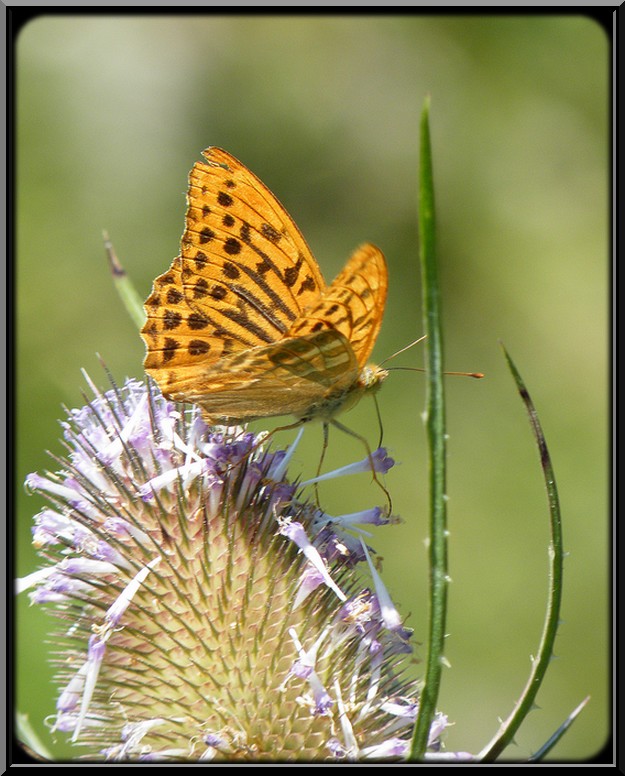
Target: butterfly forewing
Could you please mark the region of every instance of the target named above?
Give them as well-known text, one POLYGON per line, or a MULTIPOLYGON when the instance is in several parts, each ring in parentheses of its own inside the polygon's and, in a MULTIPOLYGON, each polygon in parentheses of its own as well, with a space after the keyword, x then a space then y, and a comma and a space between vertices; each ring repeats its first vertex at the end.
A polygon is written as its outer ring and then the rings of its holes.
POLYGON ((233 295, 240 293, 244 304, 253 305, 268 322, 268 333, 274 333, 276 328, 284 332, 303 309, 315 301, 326 286, 320 270, 299 230, 280 203, 258 178, 233 157, 219 149, 213 148, 203 152, 209 164, 195 163, 190 175, 186 227, 182 240, 183 265, 194 271, 197 264, 208 263, 213 279, 226 283, 233 295))
POLYGON ((186 227, 182 240, 181 256, 175 259, 169 270, 155 280, 152 293, 146 302, 147 321, 142 332, 148 345, 145 367, 158 381, 158 368, 213 363, 229 353, 280 339, 305 308, 318 300, 326 286, 317 264, 297 227, 271 192, 246 168, 232 156, 215 147, 203 152, 208 164, 196 163, 190 173, 186 227))

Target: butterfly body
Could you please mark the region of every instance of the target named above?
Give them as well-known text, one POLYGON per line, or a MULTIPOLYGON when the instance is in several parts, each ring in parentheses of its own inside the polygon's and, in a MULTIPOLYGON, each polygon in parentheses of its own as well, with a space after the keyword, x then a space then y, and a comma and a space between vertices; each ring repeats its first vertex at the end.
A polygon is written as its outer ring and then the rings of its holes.
POLYGON ((271 192, 235 158, 218 148, 203 152, 208 164, 197 162, 191 170, 185 231, 181 243, 181 252, 167 272, 157 278, 145 305, 147 318, 141 332, 148 348, 144 365, 167 398, 197 404, 211 423, 237 424, 266 417, 290 415, 301 421, 317 419, 327 422, 356 403, 363 394, 377 390, 387 372, 367 362, 381 325, 387 290, 387 268, 382 252, 370 243, 357 249, 334 281, 327 287, 317 264, 296 225, 271 192))

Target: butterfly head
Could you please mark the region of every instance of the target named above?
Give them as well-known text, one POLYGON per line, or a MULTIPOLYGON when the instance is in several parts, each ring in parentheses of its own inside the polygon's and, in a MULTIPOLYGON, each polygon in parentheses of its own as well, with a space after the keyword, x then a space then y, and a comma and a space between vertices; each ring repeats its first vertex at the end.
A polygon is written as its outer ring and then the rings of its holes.
POLYGON ((369 364, 364 367, 360 371, 358 384, 363 393, 375 393, 380 387, 385 378, 388 376, 388 371, 374 364, 369 364))
POLYGON ((323 413, 328 419, 333 417, 350 409, 357 404, 364 395, 369 394, 375 394, 379 389, 388 372, 382 368, 372 364, 368 364, 360 369, 357 380, 354 382, 349 390, 343 392, 332 401, 327 403, 323 413))

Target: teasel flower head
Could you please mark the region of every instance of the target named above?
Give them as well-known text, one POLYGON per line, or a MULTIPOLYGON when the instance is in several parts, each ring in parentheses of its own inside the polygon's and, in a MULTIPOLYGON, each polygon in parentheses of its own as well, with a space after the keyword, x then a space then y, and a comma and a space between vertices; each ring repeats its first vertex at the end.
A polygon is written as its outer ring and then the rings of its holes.
MULTIPOLYGON (((42 568, 17 583, 32 599, 61 619, 53 650, 58 697, 48 723, 55 735, 67 734, 83 759, 118 761, 329 761, 400 760, 406 757, 419 701, 417 681, 407 677, 407 663, 413 659, 410 636, 372 563, 365 541, 367 523, 386 524, 390 519, 378 508, 336 517, 325 514, 307 495, 308 489, 286 475, 293 449, 271 451, 259 436, 234 428, 208 428, 197 409, 167 402, 153 385, 130 379, 102 394, 90 383, 95 396, 80 409, 70 411, 62 429, 68 456, 56 459, 57 471, 27 476, 27 488, 45 497, 49 505, 36 516, 32 539, 43 560, 42 568)), ((447 719, 438 713, 430 732, 430 752, 436 753, 447 719)), ((372 457, 381 471, 393 463, 381 450, 372 457)))

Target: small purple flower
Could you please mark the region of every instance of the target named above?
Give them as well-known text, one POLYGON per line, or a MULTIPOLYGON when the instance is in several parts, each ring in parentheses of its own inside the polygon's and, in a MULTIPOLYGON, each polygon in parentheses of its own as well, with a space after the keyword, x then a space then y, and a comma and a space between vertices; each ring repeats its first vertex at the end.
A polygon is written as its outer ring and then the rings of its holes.
POLYGON ((305 481, 301 485, 308 485, 339 477, 366 472, 371 473, 371 472, 385 474, 395 465, 395 461, 389 456, 385 448, 379 448, 360 461, 347 465, 305 481))

